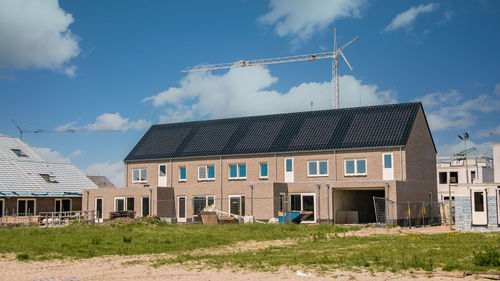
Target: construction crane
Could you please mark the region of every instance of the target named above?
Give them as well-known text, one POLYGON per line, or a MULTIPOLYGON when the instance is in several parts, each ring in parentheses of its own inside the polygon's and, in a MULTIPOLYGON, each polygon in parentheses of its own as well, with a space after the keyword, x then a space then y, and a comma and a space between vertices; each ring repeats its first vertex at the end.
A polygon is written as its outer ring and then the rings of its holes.
POLYGON ((493 159, 484 155, 484 154, 475 147, 472 147, 452 155, 456 157, 456 160, 465 160, 465 156, 466 158, 468 154, 469 155, 473 152, 477 152, 479 153, 478 157, 479 156, 487 161, 492 161, 493 159))
POLYGON ((23 134, 26 133, 32 133, 36 134, 43 133, 90 133, 109 132, 121 132, 120 130, 116 130, 96 129, 85 129, 71 128, 58 130, 52 129, 41 129, 27 130, 23 129, 19 126, 15 120, 11 119, 11 120, 14 124, 19 132, 20 138, 20 140, 22 140, 23 134))
POLYGON ((285 63, 291 62, 312 61, 323 59, 333 58, 332 65, 332 70, 333 106, 334 110, 339 108, 339 57, 340 55, 352 72, 353 68, 342 51, 360 37, 357 36, 339 48, 337 48, 336 29, 334 27, 334 46, 333 51, 308 54, 284 57, 262 59, 246 60, 240 60, 235 62, 206 65, 200 65, 186 68, 181 72, 209 71, 213 70, 237 68, 285 63))

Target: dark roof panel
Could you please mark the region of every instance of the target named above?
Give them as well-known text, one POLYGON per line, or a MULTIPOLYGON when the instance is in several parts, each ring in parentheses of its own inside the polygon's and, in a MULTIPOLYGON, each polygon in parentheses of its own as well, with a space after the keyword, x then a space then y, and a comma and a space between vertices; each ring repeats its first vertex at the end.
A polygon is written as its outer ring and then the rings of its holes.
POLYGON ((189 122, 157 125, 153 125, 124 160, 137 160, 226 155, 320 150, 396 146, 405 146, 421 103, 407 103, 387 105, 292 113, 189 122))

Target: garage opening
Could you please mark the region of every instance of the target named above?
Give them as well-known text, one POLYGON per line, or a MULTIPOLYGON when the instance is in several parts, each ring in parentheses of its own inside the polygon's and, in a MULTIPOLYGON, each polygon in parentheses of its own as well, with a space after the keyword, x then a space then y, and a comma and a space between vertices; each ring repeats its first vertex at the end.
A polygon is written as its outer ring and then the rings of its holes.
POLYGON ((373 199, 374 196, 379 197, 385 197, 385 190, 334 190, 334 199, 335 223, 342 224, 356 224, 375 223, 376 221, 373 199))

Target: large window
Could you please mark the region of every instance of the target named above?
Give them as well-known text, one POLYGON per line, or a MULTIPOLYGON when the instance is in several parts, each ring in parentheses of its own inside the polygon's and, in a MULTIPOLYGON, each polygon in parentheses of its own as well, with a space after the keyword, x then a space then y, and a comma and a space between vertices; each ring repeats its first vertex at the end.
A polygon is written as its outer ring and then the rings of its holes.
POLYGON ((132 169, 132 182, 137 183, 147 182, 147 169, 145 168, 141 168, 139 169, 132 169))
POLYGON ((116 197, 115 200, 114 210, 117 212, 128 211, 134 211, 134 198, 132 197, 124 198, 126 197, 116 197))
POLYGON ((387 153, 385 154, 384 155, 384 168, 388 168, 388 169, 392 168, 392 153, 387 153))
POLYGON ((35 200, 33 199, 19 199, 18 202, 18 206, 17 210, 18 212, 18 216, 22 216, 35 215, 36 213, 36 207, 35 200))
POLYGON ((366 163, 366 159, 346 159, 344 165, 345 175, 348 176, 360 176, 365 175, 367 174, 366 163))
POLYGON ((447 184, 448 181, 447 176, 447 172, 439 172, 439 183, 442 184, 447 184))
POLYGON ((244 216, 245 216, 245 196, 239 195, 230 195, 229 198, 229 205, 230 213, 233 214, 244 216))
POLYGON ((229 179, 246 179, 246 165, 244 164, 233 164, 229 165, 229 179))
POLYGON ((206 206, 210 206, 215 204, 215 196, 194 196, 193 199, 193 213, 194 215, 198 215, 200 211, 204 209, 206 206))
POLYGON ((268 164, 266 163, 259 163, 259 177, 262 179, 267 179, 268 177, 268 164))
POLYGON ((215 169, 213 165, 207 165, 205 166, 198 166, 198 180, 214 180, 215 178, 215 169))
POLYGON ((328 176, 328 161, 326 160, 320 160, 316 161, 308 161, 308 176, 314 177, 315 176, 328 176))
POLYGON ((186 167, 182 166, 184 167, 179 167, 179 181, 186 181, 186 167))
POLYGON ((450 172, 450 183, 455 184, 459 183, 458 182, 458 172, 450 172))
POLYGON ((55 202, 55 211, 58 212, 67 212, 71 211, 71 199, 56 199, 55 202))

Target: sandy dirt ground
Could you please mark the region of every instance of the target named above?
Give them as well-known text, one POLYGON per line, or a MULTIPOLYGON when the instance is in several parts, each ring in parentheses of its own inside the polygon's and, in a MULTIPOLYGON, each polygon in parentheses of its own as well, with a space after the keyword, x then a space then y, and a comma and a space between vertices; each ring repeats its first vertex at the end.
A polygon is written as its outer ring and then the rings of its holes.
MULTIPOLYGON (((167 258, 167 255, 111 256, 79 260, 57 260, 37 262, 21 262, 16 260, 14 254, 0 258, 0 280, 49 280, 53 281, 74 280, 217 280, 228 280, 232 279, 243 280, 364 280, 432 280, 478 280, 482 277, 474 276, 461 277, 459 272, 449 274, 456 277, 434 276, 430 277, 423 273, 410 272, 397 274, 387 272, 381 273, 336 271, 324 273, 320 276, 306 271, 298 271, 287 269, 283 269, 276 272, 252 272, 244 271, 200 269, 186 265, 166 265, 155 268, 151 266, 151 261, 160 258, 167 258)), ((424 233, 428 234, 445 233, 450 231, 447 226, 409 229, 393 228, 388 229, 368 227, 358 231, 345 233, 346 236, 365 236, 381 234, 398 234, 405 235, 409 233, 424 233)), ((196 251, 200 253, 222 254, 221 253, 261 249, 272 246, 283 246, 295 243, 291 240, 255 242, 257 241, 240 242, 230 247, 196 251)))

